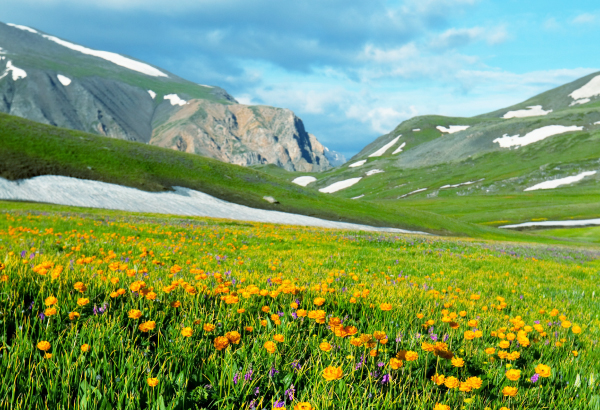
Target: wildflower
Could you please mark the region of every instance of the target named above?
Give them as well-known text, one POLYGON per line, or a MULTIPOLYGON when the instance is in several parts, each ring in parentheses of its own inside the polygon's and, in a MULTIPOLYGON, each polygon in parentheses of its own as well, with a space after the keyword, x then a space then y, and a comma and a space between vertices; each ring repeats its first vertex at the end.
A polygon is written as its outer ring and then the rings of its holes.
POLYGON ((191 337, 193 334, 193 329, 190 327, 184 327, 181 332, 181 335, 185 337, 191 337))
POLYGON ((481 379, 478 377, 469 377, 465 382, 473 389, 477 389, 481 388, 482 384, 482 379, 481 379))
POLYGON ((131 319, 138 319, 142 316, 142 312, 139 310, 133 309, 128 312, 128 317, 131 319))
POLYGON ((248 326, 244 327, 244 329, 245 331, 250 333, 254 331, 252 330, 255 329, 251 326, 248 326))
POLYGON ((298 317, 306 317, 307 315, 307 311, 303 309, 298 309, 296 313, 298 317))
POLYGON ((170 306, 174 308, 177 308, 181 306, 181 302, 179 301, 175 301, 171 303, 170 306))
POLYGON ((52 307, 50 308, 45 309, 44 313, 47 317, 55 315, 57 313, 57 309, 52 307))
POLYGON ((321 306, 325 303, 325 299, 320 297, 316 298, 315 298, 313 302, 315 306, 321 306))
POLYGON ((485 351, 486 354, 491 355, 495 354, 495 348, 491 347, 490 348, 486 348, 485 351))
POLYGON ((514 369, 509 369, 506 373, 505 375, 508 379, 512 381, 516 381, 520 378, 520 374, 521 374, 520 370, 514 369))
POLYGON ((75 319, 80 317, 80 314, 77 312, 70 312, 68 316, 70 320, 75 320, 75 319))
POLYGON ((45 299, 45 305, 49 307, 57 303, 58 301, 58 299, 57 298, 53 296, 49 296, 49 297, 45 299))
POLYGON ((80 349, 84 353, 89 351, 90 349, 90 348, 89 344, 83 344, 80 349))
POLYGON ((88 289, 87 288, 85 284, 82 283, 84 282, 76 282, 74 285, 74 289, 75 289, 81 293, 86 292, 84 291, 88 289))
POLYGON ((381 341, 382 340, 387 339, 385 332, 380 331, 376 331, 373 333, 373 337, 376 339, 381 341))
POLYGON ((391 368, 395 370, 399 369, 402 365, 403 363, 404 362, 396 358, 391 358, 389 363, 391 368))
POLYGON ((516 387, 507 386, 503 388, 502 393, 504 396, 508 396, 513 397, 517 395, 518 389, 517 387, 516 387))
POLYGON ((456 377, 451 376, 446 378, 445 377, 444 384, 445 386, 450 389, 455 388, 459 386, 460 382, 456 377))
POLYGON ((332 346, 327 342, 322 342, 319 346, 320 350, 324 351, 325 352, 329 352, 332 348, 332 346))
POLYGON ((536 383, 539 379, 540 375, 537 373, 536 373, 532 376, 531 376, 530 380, 532 383, 536 383))
POLYGON ((463 367, 465 362, 464 361, 462 358, 455 357, 451 359, 451 362, 454 367, 463 367))
POLYGON ((241 337, 240 333, 236 331, 226 332, 225 336, 229 341, 232 344, 239 344, 241 337))
POLYGON ((444 384, 445 378, 445 376, 436 373, 434 376, 432 376, 431 380, 439 386, 443 384, 444 384))
POLYGON ((392 309, 392 305, 388 303, 383 303, 380 305, 380 309, 383 311, 391 311, 392 309))
POLYGON ((436 403, 434 407, 434 410, 450 410, 450 406, 448 405, 437 403, 436 403))
POLYGON ((78 305, 83 307, 89 303, 89 299, 87 298, 79 298, 77 302, 78 305))
POLYGON ((542 364, 538 364, 535 369, 535 372, 541 376, 541 377, 546 378, 550 377, 551 373, 551 369, 549 366, 542 364))
POLYGON ((405 360, 408 361, 415 361, 418 359, 418 355, 416 352, 412 351, 407 351, 405 355, 405 360))
POLYGON ((343 372, 341 367, 328 366, 328 367, 324 369, 323 374, 323 378, 328 381, 331 381, 341 379, 343 375, 343 372))
POLYGON ((505 349, 509 348, 510 344, 510 342, 506 341, 501 341, 498 345, 500 348, 505 349))
POLYGON ((138 326, 139 330, 146 333, 147 332, 148 332, 151 330, 155 329, 156 325, 155 321, 146 321, 148 322, 144 322, 138 326))
POLYGON ((159 382, 158 378, 147 378, 147 382, 148 386, 153 387, 155 387, 159 382))
POLYGON ((205 323, 203 326, 203 330, 206 332, 211 332, 215 329, 215 325, 209 323, 205 323))
POLYGON ((294 406, 294 410, 313 410, 313 408, 311 404, 307 402, 299 402, 294 406))
POLYGON ((275 343, 271 341, 268 341, 263 345, 269 354, 272 354, 276 352, 277 348, 275 343))
POLYGON ((215 348, 220 351, 228 347, 229 343, 229 339, 228 338, 223 336, 220 336, 215 338, 213 343, 214 343, 215 348))
POLYGON ((270 311, 270 307, 266 306, 263 306, 261 309, 262 312, 267 313, 270 311))
POLYGON ((45 353, 44 356, 45 359, 50 359, 52 358, 52 354, 50 353, 45 353))
POLYGON ((49 350, 51 348, 51 344, 49 342, 45 341, 40 341, 39 343, 38 341, 37 348, 40 350, 45 352, 49 350))
POLYGON ((562 327, 566 329, 570 328, 572 325, 570 321, 566 321, 566 320, 561 323, 561 327, 562 327))
POLYGON ((580 326, 576 325, 573 325, 573 327, 571 329, 574 334, 580 334, 582 330, 580 326))

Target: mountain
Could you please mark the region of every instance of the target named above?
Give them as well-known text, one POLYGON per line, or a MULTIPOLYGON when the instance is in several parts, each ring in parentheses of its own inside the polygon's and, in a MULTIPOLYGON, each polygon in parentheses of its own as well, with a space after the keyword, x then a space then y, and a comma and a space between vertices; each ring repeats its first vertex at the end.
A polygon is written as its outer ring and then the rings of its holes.
MULTIPOLYGON (((595 73, 533 97, 520 104, 475 117, 448 117, 433 115, 415 117, 401 123, 391 132, 381 136, 368 145, 343 166, 316 175, 304 186, 340 197, 390 204, 433 212, 471 222, 495 225, 545 219, 583 219, 600 217, 600 117, 600 73, 595 73)), ((291 181, 303 175, 295 173, 287 178, 291 181)))
POLYGON ((274 107, 241 105, 222 88, 192 83, 164 70, 133 58, 105 51, 94 50, 24 26, 0 23, 0 111, 46 124, 78 130, 126 140, 154 144, 242 165, 274 164, 291 171, 317 172, 331 167, 323 146, 306 131, 301 120, 288 110, 274 107))

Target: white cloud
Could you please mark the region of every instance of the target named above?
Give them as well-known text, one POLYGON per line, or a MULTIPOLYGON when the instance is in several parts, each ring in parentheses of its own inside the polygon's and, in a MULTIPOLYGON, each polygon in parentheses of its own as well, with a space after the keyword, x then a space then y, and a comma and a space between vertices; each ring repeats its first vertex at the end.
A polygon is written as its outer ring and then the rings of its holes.
POLYGON ((549 17, 551 18, 546 19, 543 26, 546 30, 553 31, 558 30, 561 28, 561 24, 553 17, 549 17))
POLYGON ((597 20, 597 16, 593 14, 589 13, 584 13, 575 17, 572 21, 573 24, 586 24, 593 23, 597 20))
POLYGON ((368 123, 372 130, 380 134, 387 133, 398 125, 402 121, 415 116, 419 114, 414 106, 410 106, 407 111, 399 111, 392 107, 388 106, 382 106, 374 108, 360 104, 350 106, 345 113, 346 117, 348 118, 357 120, 363 123, 368 123))

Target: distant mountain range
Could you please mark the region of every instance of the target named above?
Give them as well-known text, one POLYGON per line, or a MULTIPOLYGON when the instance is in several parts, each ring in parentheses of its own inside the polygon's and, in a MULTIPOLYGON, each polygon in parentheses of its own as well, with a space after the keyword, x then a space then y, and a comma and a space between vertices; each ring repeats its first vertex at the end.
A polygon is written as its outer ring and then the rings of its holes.
POLYGON ((327 150, 315 137, 306 131, 301 120, 289 110, 265 106, 249 106, 240 104, 222 88, 192 83, 164 70, 133 58, 106 51, 94 50, 25 26, 0 23, 0 111, 46 124, 94 133, 126 140, 142 142, 205 156, 240 165, 274 164, 290 171, 316 172, 328 169, 345 161, 340 155, 327 150))

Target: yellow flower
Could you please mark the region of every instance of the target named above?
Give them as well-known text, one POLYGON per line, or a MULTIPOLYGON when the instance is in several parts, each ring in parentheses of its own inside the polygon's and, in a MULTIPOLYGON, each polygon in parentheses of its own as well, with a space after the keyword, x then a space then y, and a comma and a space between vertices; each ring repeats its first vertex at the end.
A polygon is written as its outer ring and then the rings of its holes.
POLYGON ((70 312, 69 315, 69 319, 72 320, 73 320, 80 317, 80 314, 77 312, 70 312))
POLYGON ((47 351, 51 348, 51 344, 49 342, 45 341, 41 341, 37 344, 37 348, 42 351, 46 352, 47 351))
POLYGON ((264 306, 261 308, 262 312, 267 313, 270 311, 270 307, 266 306, 264 306))
POLYGON ((542 377, 546 378, 550 377, 551 373, 551 369, 549 366, 542 364, 538 364, 535 369, 535 372, 541 376, 542 377))
POLYGON ((80 306, 84 306, 88 304, 89 303, 89 299, 87 298, 79 298, 77 302, 78 305, 80 306))
POLYGON ((206 332, 211 332, 215 329, 215 325, 209 323, 205 323, 203 326, 203 330, 206 332))
POLYGON ((566 329, 570 328, 572 324, 571 323, 570 321, 566 321, 566 320, 561 323, 561 326, 566 329))
POLYGON ((275 343, 271 341, 267 341, 264 345, 264 347, 270 355, 276 352, 277 348, 275 343))
POLYGON ((466 383, 468 383, 472 389, 479 389, 482 385, 482 379, 481 379, 478 377, 469 377, 466 381, 466 383))
POLYGON ((45 299, 45 305, 47 306, 51 306, 57 303, 58 301, 58 299, 57 298, 53 296, 49 296, 49 297, 45 299))
POLYGON ((143 332, 148 332, 151 330, 155 329, 156 325, 155 321, 146 321, 148 322, 144 322, 137 327, 143 332))
POLYGON ((380 305, 380 309, 383 311, 391 311, 392 309, 392 305, 388 303, 383 303, 380 305))
POLYGON ((254 331, 252 330, 255 329, 251 326, 246 326, 244 329, 245 331, 250 333, 254 331))
POLYGON ((232 344, 239 344, 241 337, 240 333, 236 331, 226 332, 225 336, 229 341, 232 344))
POLYGON ((74 289, 82 293, 83 292, 88 289, 87 288, 86 285, 81 282, 76 282, 74 285, 74 289))
POLYGON ((508 379, 512 381, 516 381, 520 378, 520 374, 521 374, 520 370, 514 369, 509 369, 505 374, 508 379))
POLYGON ((450 389, 455 388, 459 386, 460 382, 456 377, 451 376, 446 378, 445 377, 444 384, 445 386, 450 389))
POLYGON ((45 359, 50 359, 52 358, 52 354, 50 353, 45 353, 44 356, 45 359))
POLYGON ((454 357, 451 360, 452 365, 455 367, 463 367, 465 362, 464 361, 462 358, 454 357))
POLYGON ((156 378, 147 378, 147 382, 148 386, 153 387, 155 387, 159 382, 160 381, 156 378))
POLYGON ((89 351, 90 349, 90 348, 89 344, 83 344, 80 349, 81 349, 82 353, 83 351, 84 353, 89 351))
POLYGON ((434 376, 432 376, 431 380, 439 386, 443 384, 444 384, 445 378, 445 376, 436 373, 434 376))
POLYGON ((323 378, 328 381, 332 381, 334 380, 341 379, 343 375, 343 372, 341 367, 328 366, 328 367, 324 369, 323 374, 323 378))
POLYGON ((325 299, 320 297, 316 298, 315 298, 313 302, 315 306, 321 306, 325 303, 325 299))
POLYGON ((450 406, 448 405, 437 403, 436 403, 434 407, 434 410, 450 410, 450 406))
POLYGON ((50 308, 45 309, 44 314, 47 316, 52 316, 56 314, 57 313, 57 309, 52 307, 50 308))
POLYGON ((220 351, 228 347, 229 343, 229 339, 227 337, 221 336, 219 336, 215 338, 213 343, 214 343, 215 348, 220 351))
POLYGON ((516 387, 507 386, 503 388, 502 392, 504 396, 508 396, 513 397, 517 395, 518 389, 517 387, 516 387))
POLYGON ((320 351, 321 350, 325 352, 329 352, 332 348, 332 346, 327 342, 323 342, 319 344, 320 351))
POLYGON ((580 326, 576 325, 573 325, 573 327, 571 329, 574 334, 577 334, 581 333, 582 330, 580 326))
POLYGON ((412 351, 407 351, 405 355, 405 360, 408 361, 415 361, 418 359, 418 355, 416 352, 412 351))
POLYGON ((142 316, 142 312, 139 310, 133 309, 128 312, 128 317, 131 319, 138 319, 142 316))
POLYGON ((193 334, 193 329, 190 327, 184 327, 181 332, 181 335, 185 337, 191 337, 193 334))
POLYGON ((389 363, 391 368, 395 370, 399 369, 402 366, 403 362, 403 361, 396 358, 391 358, 389 363))
POLYGON ((486 348, 485 351, 486 354, 491 355, 495 354, 495 348, 491 347, 490 348, 486 348))
POLYGON ((299 402, 294 406, 294 410, 313 410, 313 408, 311 404, 307 402, 299 402))
POLYGON ((174 308, 177 308, 181 306, 181 302, 179 301, 175 301, 171 303, 170 306, 174 308))
POLYGON ((510 345, 510 342, 509 342, 505 340, 504 340, 500 342, 498 346, 503 349, 507 349, 510 345))

